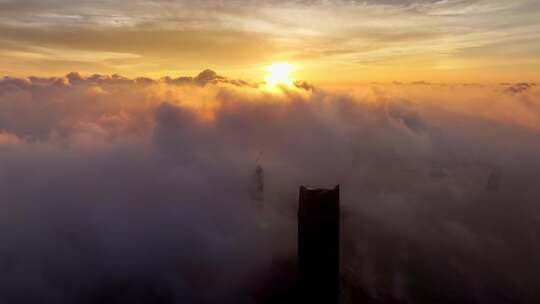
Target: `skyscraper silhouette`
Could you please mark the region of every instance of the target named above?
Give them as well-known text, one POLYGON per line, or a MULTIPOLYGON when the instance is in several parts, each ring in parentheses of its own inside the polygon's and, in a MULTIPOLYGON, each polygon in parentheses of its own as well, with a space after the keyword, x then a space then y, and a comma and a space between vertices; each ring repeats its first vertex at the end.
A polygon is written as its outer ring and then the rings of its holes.
POLYGON ((298 269, 300 298, 302 303, 324 303, 328 304, 339 303, 339 185, 332 189, 317 189, 301 186, 299 196, 298 227, 298 269))

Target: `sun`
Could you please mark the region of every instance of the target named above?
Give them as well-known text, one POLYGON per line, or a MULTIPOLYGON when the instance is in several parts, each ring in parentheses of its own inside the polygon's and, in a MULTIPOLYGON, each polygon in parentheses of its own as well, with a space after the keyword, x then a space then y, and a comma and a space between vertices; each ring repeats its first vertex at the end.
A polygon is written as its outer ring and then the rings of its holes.
POLYGON ((292 85, 293 81, 290 77, 290 73, 294 70, 294 66, 287 62, 281 62, 277 63, 274 63, 266 67, 265 69, 268 73, 266 77, 266 84, 271 87, 278 85, 292 85))

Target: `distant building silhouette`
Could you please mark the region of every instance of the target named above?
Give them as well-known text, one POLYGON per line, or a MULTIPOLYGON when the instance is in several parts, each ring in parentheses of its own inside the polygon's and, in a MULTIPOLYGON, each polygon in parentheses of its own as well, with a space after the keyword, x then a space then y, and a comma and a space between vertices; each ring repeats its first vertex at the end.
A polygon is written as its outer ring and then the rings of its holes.
POLYGON ((485 187, 487 189, 486 190, 495 192, 499 190, 501 185, 501 182, 503 174, 502 170, 500 168, 496 168, 494 169, 493 169, 489 176, 485 187))
POLYGON ((252 176, 250 193, 252 202, 257 208, 261 208, 263 207, 264 195, 264 172, 263 168, 259 165, 258 164, 252 176))

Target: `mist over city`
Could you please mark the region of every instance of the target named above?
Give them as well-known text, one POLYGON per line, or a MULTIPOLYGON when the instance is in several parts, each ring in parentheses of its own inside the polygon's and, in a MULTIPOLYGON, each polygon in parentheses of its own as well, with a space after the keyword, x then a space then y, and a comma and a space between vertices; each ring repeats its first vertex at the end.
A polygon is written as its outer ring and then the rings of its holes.
POLYGON ((419 304, 428 303, 539 303, 540 297, 540 85, 537 19, 540 7, 535 1, 486 1, 458 0, 436 1, 147 1, 0 1, 0 294, 1 304, 52 303, 58 304, 321 303, 419 304))

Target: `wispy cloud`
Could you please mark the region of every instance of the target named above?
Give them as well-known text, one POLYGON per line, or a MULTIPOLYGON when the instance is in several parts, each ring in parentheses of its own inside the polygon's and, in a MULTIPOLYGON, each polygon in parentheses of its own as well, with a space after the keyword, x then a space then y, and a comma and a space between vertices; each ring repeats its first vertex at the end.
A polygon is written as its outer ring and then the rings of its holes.
MULTIPOLYGON (((380 63, 386 60, 402 68, 389 70, 399 76, 430 73, 438 77, 437 70, 454 69, 474 80, 483 68, 488 68, 493 77, 502 80, 505 76, 503 72, 514 59, 498 54, 508 44, 524 50, 520 60, 532 63, 539 60, 534 49, 539 47, 537 18, 540 13, 540 8, 536 1, 482 1, 478 0, 440 1, 270 1, 263 3, 252 1, 233 1, 225 3, 210 1, 126 1, 104 2, 86 1, 78 2, 57 0, 53 1, 3 1, 0 5, 0 40, 4 42, 0 50, 5 52, 15 45, 19 48, 38 47, 54 48, 61 62, 63 53, 96 52, 95 65, 86 65, 90 71, 111 70, 135 75, 146 72, 155 75, 161 68, 164 72, 193 70, 210 64, 229 71, 252 68, 273 60, 293 59, 302 63, 315 79, 324 79, 324 74, 333 73, 344 75, 345 80, 366 79, 366 71, 383 79, 380 63), (133 54, 141 57, 114 64, 102 58, 105 53, 133 54), (480 48, 490 62, 479 62, 469 56, 470 50, 480 48), (342 66, 351 67, 343 73, 342 66), (317 74, 317 70, 327 72, 317 74)), ((9 67, 19 74, 29 74, 38 70, 39 62, 15 66, 18 57, 7 53, 0 68, 9 67)), ((513 78, 537 78, 534 69, 522 64, 513 69, 513 78)), ((42 71, 58 73, 60 69, 52 70, 45 59, 42 71)), ((258 76, 251 70, 250 76, 258 76)))

